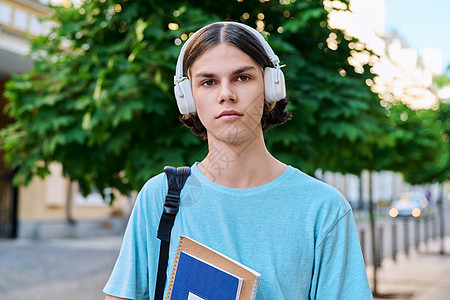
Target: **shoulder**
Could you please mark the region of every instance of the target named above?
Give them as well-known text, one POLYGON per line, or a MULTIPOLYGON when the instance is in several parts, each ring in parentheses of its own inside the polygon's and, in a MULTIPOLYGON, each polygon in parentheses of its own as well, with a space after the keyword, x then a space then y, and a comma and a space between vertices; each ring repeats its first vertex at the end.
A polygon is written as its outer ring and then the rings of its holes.
POLYGON ((165 196, 167 192, 167 182, 165 173, 161 173, 149 179, 143 186, 139 192, 137 196, 135 206, 141 207, 145 209, 155 205, 160 206, 161 201, 164 201, 165 196))
POLYGON ((167 181, 165 173, 161 173, 149 179, 143 186, 140 192, 141 193, 145 194, 152 193, 156 190, 162 188, 167 189, 167 181))
POLYGON ((303 217, 305 222, 313 226, 315 238, 318 241, 322 240, 339 224, 343 221, 351 217, 351 207, 349 203, 342 194, 337 189, 330 185, 304 173, 299 170, 294 168, 294 172, 289 183, 291 193, 301 199, 303 210, 304 212, 303 217))
POLYGON ((288 184, 293 193, 300 195, 304 195, 309 201, 311 205, 327 210, 339 211, 341 215, 347 213, 351 208, 349 203, 342 194, 342 193, 332 186, 299 170, 299 169, 293 167, 289 167, 291 170, 288 184))

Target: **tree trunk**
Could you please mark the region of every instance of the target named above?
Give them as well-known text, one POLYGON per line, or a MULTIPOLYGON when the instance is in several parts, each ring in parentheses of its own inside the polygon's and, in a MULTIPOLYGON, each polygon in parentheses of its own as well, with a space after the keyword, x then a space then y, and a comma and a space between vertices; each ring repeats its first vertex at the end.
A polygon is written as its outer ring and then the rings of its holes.
POLYGON ((368 187, 369 187, 369 215, 370 219, 371 241, 371 245, 373 272, 373 294, 377 296, 377 270, 378 266, 377 259, 376 247, 375 224, 374 210, 373 193, 372 188, 373 190, 373 179, 372 172, 370 172, 368 187))
POLYGON ((443 202, 443 183, 439 184, 439 193, 437 201, 437 206, 439 215, 439 219, 440 245, 440 252, 439 250, 440 255, 444 255, 445 253, 444 239, 445 235, 445 226, 444 215, 445 217, 443 202))
POLYGON ((68 223, 72 225, 75 224, 75 221, 72 216, 72 205, 73 199, 72 186, 72 182, 73 181, 69 180, 67 188, 66 201, 66 220, 68 223))
POLYGON ((363 174, 361 171, 359 178, 359 197, 358 208, 361 212, 363 209, 363 174))

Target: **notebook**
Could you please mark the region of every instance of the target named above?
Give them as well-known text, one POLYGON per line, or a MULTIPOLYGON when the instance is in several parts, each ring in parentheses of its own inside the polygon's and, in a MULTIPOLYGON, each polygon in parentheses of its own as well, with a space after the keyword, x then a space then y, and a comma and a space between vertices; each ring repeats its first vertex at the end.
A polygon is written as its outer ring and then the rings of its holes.
POLYGON ((243 279, 204 261, 186 252, 181 252, 178 258, 177 270, 172 288, 171 299, 187 300, 238 300, 240 295, 243 279))
MULTIPOLYGON (((193 281, 185 278, 187 273, 196 278, 200 278, 202 275, 195 272, 188 272, 184 269, 186 265, 190 268, 187 262, 192 263, 194 259, 196 264, 203 263, 215 269, 216 273, 223 272, 229 275, 230 278, 241 279, 242 283, 240 288, 228 288, 237 294, 230 293, 235 298, 225 298, 230 299, 251 300, 255 298, 261 277, 259 273, 213 249, 185 236, 181 236, 178 246, 177 253, 175 258, 166 298, 168 300, 201 300, 205 299, 210 300, 217 298, 207 298, 206 295, 199 292, 196 293, 193 288, 182 294, 178 294, 178 288, 186 288, 184 282, 193 281), (180 270, 177 269, 181 266, 180 270)), ((198 280, 198 285, 207 285, 206 281, 198 280)), ((223 296, 216 299, 224 300, 223 296)))

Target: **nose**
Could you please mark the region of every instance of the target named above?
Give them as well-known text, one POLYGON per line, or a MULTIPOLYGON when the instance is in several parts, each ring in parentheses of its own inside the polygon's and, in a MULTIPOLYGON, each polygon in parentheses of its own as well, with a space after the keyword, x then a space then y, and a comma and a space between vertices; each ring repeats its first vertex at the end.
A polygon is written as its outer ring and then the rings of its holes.
POLYGON ((227 82, 223 82, 221 85, 218 100, 220 103, 229 102, 237 102, 237 98, 236 94, 233 89, 231 84, 227 82))

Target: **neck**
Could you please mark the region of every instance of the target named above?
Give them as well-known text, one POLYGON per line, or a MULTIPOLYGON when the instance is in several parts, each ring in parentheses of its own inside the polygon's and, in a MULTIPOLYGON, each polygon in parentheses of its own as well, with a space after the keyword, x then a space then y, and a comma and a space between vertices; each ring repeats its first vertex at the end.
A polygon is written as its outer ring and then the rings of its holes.
POLYGON ((209 153, 203 161, 198 164, 199 169, 207 178, 216 183, 223 186, 235 188, 249 188, 259 186, 267 183, 273 180, 279 176, 286 170, 287 166, 274 158, 268 151, 266 147, 261 132, 261 137, 249 140, 240 144, 232 144, 217 140, 208 140, 209 153))

